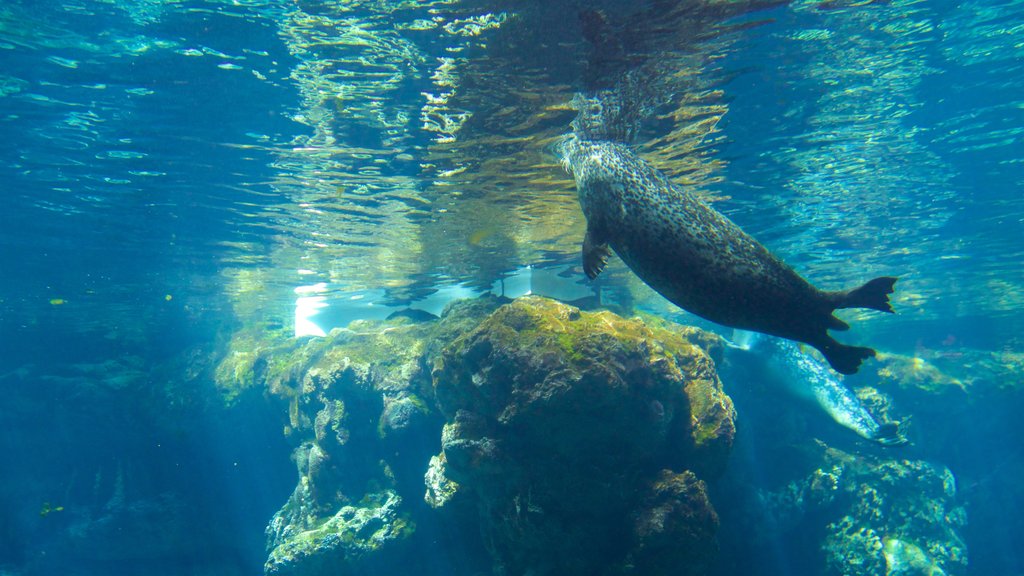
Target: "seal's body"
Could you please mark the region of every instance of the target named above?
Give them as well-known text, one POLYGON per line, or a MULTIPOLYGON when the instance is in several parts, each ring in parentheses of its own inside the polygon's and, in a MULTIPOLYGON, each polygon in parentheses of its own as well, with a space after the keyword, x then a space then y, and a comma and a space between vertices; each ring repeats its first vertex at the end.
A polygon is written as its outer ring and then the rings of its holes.
POLYGON ((887 446, 894 446, 907 443, 898 422, 879 423, 865 407, 855 393, 846 386, 823 364, 801 350, 799 346, 789 341, 744 331, 735 330, 729 347, 750 352, 760 361, 757 366, 759 376, 778 382, 798 397, 818 405, 837 423, 855 432, 862 437, 887 446))
POLYGON ((647 284, 678 306, 707 319, 726 326, 766 333, 809 344, 820 350, 834 369, 847 375, 856 372, 862 360, 875 355, 874 349, 842 345, 827 334, 828 329, 845 330, 850 327, 832 314, 835 309, 861 307, 892 312, 888 297, 897 278, 881 277, 851 291, 827 292, 817 289, 723 215, 675 184, 624 145, 605 141, 588 141, 569 135, 561 145, 562 160, 574 176, 587 225, 583 248, 584 272, 593 279, 601 272, 611 248, 647 284))

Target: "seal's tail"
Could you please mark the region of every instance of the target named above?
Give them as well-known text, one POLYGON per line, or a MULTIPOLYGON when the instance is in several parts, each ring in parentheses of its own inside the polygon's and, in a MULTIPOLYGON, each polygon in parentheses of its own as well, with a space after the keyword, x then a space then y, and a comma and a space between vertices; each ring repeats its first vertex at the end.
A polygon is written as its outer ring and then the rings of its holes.
POLYGON ((857 288, 848 291, 833 293, 836 301, 836 308, 868 308, 885 312, 894 312, 889 299, 888 295, 894 292, 894 285, 898 278, 885 276, 876 278, 857 288))
POLYGON ((858 347, 839 344, 822 351, 822 352, 831 367, 840 373, 848 375, 856 373, 863 361, 876 355, 875 349, 863 347, 858 347))
POLYGON ((840 343, 826 334, 823 338, 815 342, 809 342, 819 350, 833 369, 840 373, 848 375, 856 373, 863 361, 876 355, 876 351, 870 348, 845 345, 840 343))

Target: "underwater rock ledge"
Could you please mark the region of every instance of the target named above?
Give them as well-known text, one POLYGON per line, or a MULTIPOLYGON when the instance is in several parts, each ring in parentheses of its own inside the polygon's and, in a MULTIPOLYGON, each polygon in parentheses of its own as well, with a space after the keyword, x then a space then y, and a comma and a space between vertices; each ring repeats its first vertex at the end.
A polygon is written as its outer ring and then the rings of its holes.
POLYGON ((439 535, 430 531, 433 526, 458 524, 477 536, 461 553, 479 558, 456 559, 457 573, 489 570, 497 574, 699 574, 715 559, 717 519, 704 483, 722 472, 735 436, 734 409, 719 380, 712 355, 721 356, 719 340, 697 329, 620 317, 608 312, 586 312, 542 297, 527 297, 511 302, 485 297, 452 303, 439 320, 417 322, 402 317, 385 322, 356 322, 321 339, 283 340, 253 346, 253 338, 242 333, 218 370, 218 384, 228 402, 251 389, 262 389, 281 406, 285 434, 292 440, 299 480, 293 494, 268 525, 267 574, 321 575, 392 570, 420 561, 439 535))

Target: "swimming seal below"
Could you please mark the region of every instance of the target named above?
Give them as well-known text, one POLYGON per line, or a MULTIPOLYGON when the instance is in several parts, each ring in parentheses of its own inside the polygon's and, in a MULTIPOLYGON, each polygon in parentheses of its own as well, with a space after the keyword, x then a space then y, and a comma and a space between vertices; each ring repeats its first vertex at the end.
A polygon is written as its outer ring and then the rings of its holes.
POLYGON ((780 384, 798 398, 808 400, 822 409, 837 423, 855 432, 862 437, 885 446, 896 446, 908 443, 903 435, 900 422, 878 422, 862 403, 855 392, 845 385, 822 363, 802 351, 798 345, 786 340, 740 330, 734 330, 732 342, 726 342, 728 349, 746 351, 754 361, 758 376, 780 384))
POLYGON ((592 279, 601 272, 612 250, 648 285, 679 307, 721 325, 765 333, 810 344, 819 350, 836 372, 854 374, 864 359, 875 356, 874 349, 841 344, 828 334, 828 329, 847 330, 850 326, 832 314, 839 308, 868 308, 892 313, 888 297, 893 291, 896 277, 878 277, 855 289, 844 291, 823 291, 816 288, 727 218, 670 180, 624 145, 607 141, 584 140, 570 134, 559 145, 563 163, 574 177, 587 225, 582 252, 584 272, 592 279))

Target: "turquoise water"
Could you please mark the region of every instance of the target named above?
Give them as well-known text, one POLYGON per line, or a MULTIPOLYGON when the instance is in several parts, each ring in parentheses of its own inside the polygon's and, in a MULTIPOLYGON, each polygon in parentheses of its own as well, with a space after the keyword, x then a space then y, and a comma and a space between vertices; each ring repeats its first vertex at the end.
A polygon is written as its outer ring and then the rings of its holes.
MULTIPOLYGON (((259 403, 220 414, 211 374, 232 335, 251 329, 292 333, 304 318, 321 331, 411 308, 436 313, 451 299, 492 292, 514 297, 529 291, 579 303, 597 297, 619 312, 643 312, 715 329, 660 299, 614 257, 597 286, 584 282, 578 256, 585 226, 572 179, 552 152, 574 118, 573 96, 611 87, 632 70, 643 77, 639 119, 627 142, 660 170, 701 195, 820 287, 845 288, 879 275, 897 275, 896 315, 850 314, 857 328, 843 339, 927 362, 958 380, 978 401, 905 402, 898 416, 920 423, 948 408, 968 406, 950 419, 959 434, 935 436, 925 424, 909 428, 913 447, 882 452, 888 458, 927 461, 956 475, 969 560, 947 573, 1024 574, 1020 432, 1024 294, 1024 3, 1012 1, 768 2, 763 3, 374 1, 316 2, 125 0, 14 1, 0 5, 0 337, 0 574, 111 573, 252 574, 266 561, 264 528, 295 486, 290 442, 280 434, 285 415, 259 403), (118 500, 135 502, 135 525, 149 528, 128 539, 115 525, 75 540, 83 512, 118 500)), ((778 544, 742 549, 740 489, 724 481, 720 498, 722 555, 755 554, 749 564, 722 562, 719 573, 822 574, 821 547, 798 521, 777 523, 778 544)), ((749 440, 735 449, 736 469, 759 470, 769 489, 785 480, 749 440)), ((747 431, 771 424, 753 393, 731 389, 747 431)), ((433 526, 451 558, 473 557, 476 540, 449 526, 433 526)), ((469 574, 485 565, 478 558, 431 563, 438 573, 469 574)), ((864 374, 850 385, 877 385, 864 374)))

